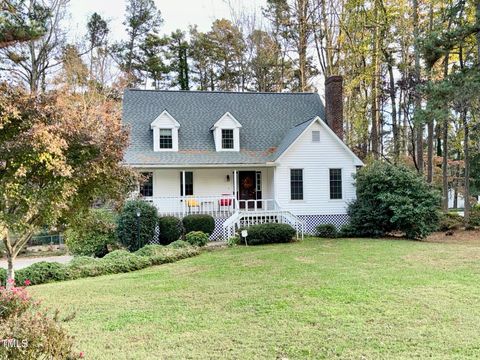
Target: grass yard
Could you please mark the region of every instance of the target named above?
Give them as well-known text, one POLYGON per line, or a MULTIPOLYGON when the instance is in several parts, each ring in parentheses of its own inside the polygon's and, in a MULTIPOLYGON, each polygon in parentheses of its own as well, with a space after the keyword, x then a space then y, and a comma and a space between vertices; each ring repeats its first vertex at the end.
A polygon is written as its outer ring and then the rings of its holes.
POLYGON ((32 287, 31 292, 48 306, 60 308, 64 314, 74 311, 78 314, 67 326, 77 339, 78 350, 84 351, 88 359, 337 359, 480 358, 480 241, 448 243, 438 243, 395 240, 331 240, 307 239, 300 243, 217 250, 175 263, 126 274, 99 277, 32 287))

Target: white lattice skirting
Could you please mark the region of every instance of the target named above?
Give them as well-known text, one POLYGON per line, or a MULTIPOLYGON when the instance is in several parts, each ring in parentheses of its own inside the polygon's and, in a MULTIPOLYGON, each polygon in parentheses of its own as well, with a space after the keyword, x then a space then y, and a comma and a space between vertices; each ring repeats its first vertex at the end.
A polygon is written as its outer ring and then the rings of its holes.
POLYGON ((315 230, 318 225, 325 224, 331 224, 335 225, 337 229, 342 228, 340 227, 349 223, 349 218, 347 214, 334 214, 332 215, 300 215, 297 217, 304 222, 305 226, 305 234, 309 234, 311 235, 315 234, 315 230))
MULTIPOLYGON (((305 223, 305 234, 314 235, 316 227, 321 224, 331 224, 335 225, 339 230, 341 226, 348 224, 349 219, 347 214, 334 214, 332 215, 300 215, 297 217, 305 223)), ((210 237, 210 241, 215 241, 222 240, 223 230, 223 224, 227 218, 215 218, 215 227, 213 232, 210 237)), ((159 231, 157 226, 155 239, 150 243, 159 243, 158 239, 159 231)))

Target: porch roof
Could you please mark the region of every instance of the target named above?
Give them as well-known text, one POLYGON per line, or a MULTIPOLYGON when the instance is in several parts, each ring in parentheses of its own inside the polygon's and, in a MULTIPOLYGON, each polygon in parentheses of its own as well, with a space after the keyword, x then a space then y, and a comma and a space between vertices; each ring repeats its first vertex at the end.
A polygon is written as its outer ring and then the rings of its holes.
POLYGON ((196 165, 265 164, 276 159, 279 149, 292 135, 292 130, 302 123, 317 116, 324 119, 324 106, 317 93, 277 93, 181 91, 125 90, 123 102, 123 122, 131 128, 131 143, 125 155, 124 161, 131 165, 196 165), (165 109, 180 123, 179 134, 179 152, 153 152, 153 135, 149 125, 165 109), (240 152, 215 152, 214 138, 210 130, 213 124, 226 112, 230 112, 242 125, 240 133, 240 152))

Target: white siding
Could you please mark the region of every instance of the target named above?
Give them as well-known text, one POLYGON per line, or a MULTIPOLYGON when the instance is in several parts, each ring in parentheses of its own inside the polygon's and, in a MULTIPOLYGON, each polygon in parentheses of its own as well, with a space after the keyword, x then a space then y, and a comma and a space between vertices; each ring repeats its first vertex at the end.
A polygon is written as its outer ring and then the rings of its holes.
POLYGON ((355 198, 355 189, 352 176, 357 171, 353 156, 346 151, 333 136, 318 123, 313 123, 289 150, 278 160, 279 164, 275 172, 275 189, 277 201, 282 208, 290 211, 297 215, 316 215, 345 214, 348 203, 355 198), (303 169, 303 182, 304 200, 290 200, 290 169, 303 169), (339 200, 330 200, 329 173, 329 168, 342 168, 342 190, 343 198, 339 200), (312 131, 320 131, 320 142, 312 142, 312 131))
MULTIPOLYGON (((185 169, 185 171, 193 171, 193 179, 194 195, 201 196, 219 196, 223 194, 233 194, 234 181, 233 176, 234 168, 197 168, 195 169, 185 169), (230 181, 227 181, 227 174, 230 178, 230 181)), ((180 196, 180 174, 183 169, 143 169, 138 172, 153 172, 153 197, 176 197, 180 196)), ((244 169, 242 168, 236 171, 262 171, 262 194, 264 199, 273 199, 273 168, 267 168, 258 169, 253 168, 244 169)))

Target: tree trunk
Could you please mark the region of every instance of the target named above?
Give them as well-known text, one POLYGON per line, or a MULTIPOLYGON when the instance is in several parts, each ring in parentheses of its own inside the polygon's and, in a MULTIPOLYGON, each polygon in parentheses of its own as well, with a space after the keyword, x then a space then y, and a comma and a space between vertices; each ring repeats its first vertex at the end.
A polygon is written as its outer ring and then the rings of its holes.
MULTIPOLYGON (((448 204, 449 200, 448 197, 449 193, 448 182, 448 137, 449 119, 448 115, 444 118, 443 131, 443 147, 442 152, 443 150, 442 167, 442 182, 443 198, 442 205, 443 211, 448 212, 448 204)), ((448 75, 448 69, 449 55, 447 52, 444 62, 444 80, 448 75)), ((445 110, 446 114, 448 114, 447 108, 445 110)))
POLYGON ((443 128, 443 144, 442 175, 442 184, 443 196, 442 207, 445 212, 448 212, 448 194, 449 190, 448 185, 448 128, 449 122, 447 116, 444 121, 443 128))
MULTIPOLYGON (((434 140, 434 120, 431 116, 428 120, 427 127, 428 132, 427 139, 427 182, 432 184, 433 178, 433 170, 434 140)), ((430 3, 429 19, 430 19, 429 31, 432 32, 433 26, 433 7, 430 3)), ((431 68, 428 74, 428 80, 431 81, 431 68)))
POLYGON ((427 128, 428 130, 428 138, 427 142, 428 146, 427 157, 427 181, 428 183, 432 183, 433 179, 433 161, 434 139, 434 124, 433 119, 429 119, 427 128))
POLYGON ((308 30, 307 18, 308 10, 308 0, 299 0, 298 3, 297 13, 298 29, 298 49, 299 63, 300 85, 300 92, 307 92, 307 52, 308 30))
POLYGON ((15 274, 13 264, 14 258, 13 258, 7 254, 7 262, 8 266, 7 271, 7 281, 6 286, 7 290, 10 290, 14 285, 15 274))
MULTIPOLYGON (((15 254, 15 250, 12 246, 10 239, 10 236, 8 228, 1 226, 0 231, 1 239, 4 245, 7 258, 7 278, 6 287, 8 291, 13 287, 14 273, 13 263, 16 256, 15 254)), ((0 284, 0 286, 2 285, 4 284, 0 284)))
POLYGON ((470 175, 469 152, 469 130, 467 116, 467 111, 463 110, 461 113, 462 121, 464 128, 464 164, 465 169, 464 174, 464 215, 465 223, 468 224, 470 215, 470 175))
POLYGON ((391 112, 392 110, 391 117, 392 123, 393 141, 393 145, 394 163, 397 164, 399 159, 400 154, 400 150, 399 129, 397 121, 396 93, 395 85, 395 81, 393 69, 393 57, 391 54, 387 54, 387 60, 389 76, 389 90, 391 102, 391 112))
MULTIPOLYGON (((420 81, 420 57, 418 45, 419 33, 418 6, 418 0, 413 0, 413 14, 414 36, 414 46, 415 68, 415 108, 414 112, 416 116, 421 108, 421 100, 420 96, 418 92, 418 88, 420 81)), ((417 168, 420 173, 423 173, 424 162, 423 159, 423 133, 424 129, 423 124, 414 117, 415 122, 416 138, 416 151, 417 155, 416 158, 417 168)))
POLYGON ((374 66, 373 74, 372 79, 371 119, 372 123, 371 138, 371 148, 373 155, 375 159, 379 159, 380 155, 379 140, 379 120, 378 97, 378 76, 379 62, 378 55, 379 45, 378 22, 378 5, 376 0, 374 6, 374 13, 375 25, 373 43, 372 62, 374 66))

